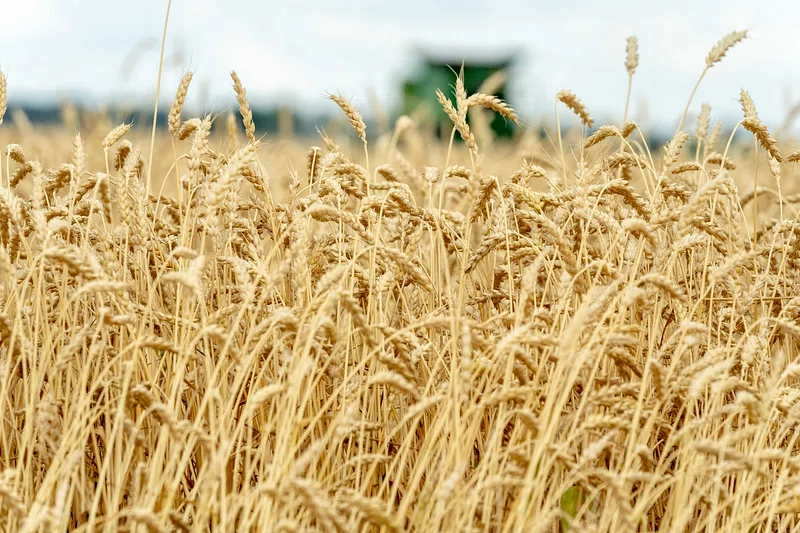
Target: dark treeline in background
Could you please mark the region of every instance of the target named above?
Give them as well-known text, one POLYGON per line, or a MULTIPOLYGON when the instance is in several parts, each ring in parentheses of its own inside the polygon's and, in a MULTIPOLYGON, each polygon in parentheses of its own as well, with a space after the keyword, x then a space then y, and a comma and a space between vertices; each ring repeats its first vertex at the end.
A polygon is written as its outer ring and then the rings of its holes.
MULTIPOLYGON (((318 127, 323 127, 336 117, 335 113, 325 114, 317 114, 299 113, 287 108, 257 109, 253 110, 253 118, 259 131, 266 133, 285 133, 293 135, 306 136, 316 135, 318 127)), ((153 110, 126 110, 111 108, 96 110, 69 106, 79 124, 86 126, 84 117, 102 114, 117 123, 132 123, 137 127, 148 127, 152 126, 153 110)), ((31 105, 15 105, 11 104, 8 113, 11 122, 22 113, 31 123, 38 125, 55 125, 65 123, 65 112, 66 106, 57 104, 31 105)), ((160 109, 157 116, 157 125, 159 129, 166 129, 169 109, 160 109)), ((228 110, 220 112, 212 112, 212 119, 224 121, 228 110)), ((238 119, 238 110, 234 109, 230 112, 235 112, 238 119)))

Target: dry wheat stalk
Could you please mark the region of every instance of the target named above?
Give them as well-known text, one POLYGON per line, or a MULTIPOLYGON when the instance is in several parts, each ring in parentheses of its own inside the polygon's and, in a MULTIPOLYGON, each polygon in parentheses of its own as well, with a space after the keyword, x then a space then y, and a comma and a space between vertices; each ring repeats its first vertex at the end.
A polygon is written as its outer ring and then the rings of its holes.
POLYGON ((145 526, 149 532, 160 533, 167 533, 169 529, 152 511, 142 508, 138 508, 130 510, 126 514, 127 518, 133 522, 141 524, 145 526))
POLYGON ((625 65, 628 72, 629 76, 633 76, 638 65, 639 61, 638 44, 638 40, 636 36, 629 36, 626 41, 626 58, 625 65))
POLYGON ((707 159, 708 157, 713 151, 719 139, 721 131, 721 122, 716 122, 711 131, 704 147, 704 159, 707 159))
POLYGON ((519 124, 519 119, 515 111, 503 101, 495 96, 487 94, 475 93, 468 97, 466 101, 467 108, 480 107, 488 108, 492 110, 516 124, 519 124))
POLYGON ((742 31, 735 31, 728 34, 714 45, 706 57, 706 68, 710 68, 715 64, 721 61, 729 50, 747 37, 747 30, 742 31))
POLYGON ((393 387, 394 388, 409 395, 414 401, 418 401, 421 396, 415 385, 400 374, 390 371, 384 371, 371 376, 367 381, 367 385, 373 385, 380 384, 393 387))
POLYGON ((120 170, 124 166, 129 155, 133 149, 133 146, 131 142, 127 140, 123 140, 119 145, 116 150, 114 158, 114 170, 120 170))
POLYGON ((706 138, 710 122, 710 118, 711 108, 709 104, 703 103, 701 107, 701 111, 698 116, 696 134, 698 144, 702 143, 706 138))
POLYGON ((688 172, 698 171, 702 169, 702 165, 691 161, 689 162, 682 163, 671 168, 670 172, 674 175, 680 174, 688 172))
POLYGON ((8 95, 7 92, 7 80, 5 74, 0 70, 0 125, 2 125, 4 116, 6 112, 7 108, 8 95))
POLYGON ((179 85, 172 105, 168 117, 168 130, 171 134, 175 134, 179 128, 181 120, 181 115, 190 84, 193 77, 193 71, 187 71, 182 77, 179 85))
POLYGON ((253 115, 247 98, 246 91, 235 71, 231 71, 230 75, 233 81, 233 87, 236 94, 236 98, 239 108, 246 134, 251 143, 256 143, 255 130, 255 125, 253 121, 253 115))
POLYGON ((236 118, 232 112, 228 112, 226 115, 226 128, 230 143, 235 146, 237 142, 237 129, 236 118))
POLYGON ((740 95, 740 101, 743 113, 745 118, 757 117, 757 113, 754 102, 749 94, 746 90, 742 89, 740 95))
POLYGON ((665 145, 664 153, 663 167, 665 172, 669 171, 677 162, 684 144, 688 140, 689 136, 686 132, 680 131, 673 136, 673 138, 665 145))
POLYGON ((556 96, 556 98, 563 103, 577 116, 578 116, 583 124, 588 127, 593 127, 594 122, 589 115, 588 111, 575 94, 567 90, 562 90, 556 96))
POLYGON ((376 168, 376 172, 382 176, 387 182, 398 183, 402 181, 398 173, 388 165, 382 165, 376 168))
POLYGON ((621 133, 617 127, 612 125, 603 125, 594 133, 587 138, 584 144, 584 148, 587 149, 597 144, 606 139, 614 136, 618 136, 622 137, 621 133))
POLYGON ((187 120, 183 123, 178 131, 177 136, 179 140, 184 140, 186 139, 198 130, 202 122, 200 119, 195 118, 187 120))
POLYGON ((398 533, 404 529, 398 522, 397 518, 392 517, 390 513, 386 510, 385 502, 377 498, 367 498, 351 490, 347 490, 339 493, 344 497, 345 501, 343 506, 361 513, 370 521, 379 526, 384 526, 389 531, 398 533))
POLYGON ((464 106, 464 116, 453 105, 451 101, 447 98, 441 90, 437 89, 436 95, 439 102, 459 133, 469 149, 474 153, 477 153, 477 145, 474 137, 466 121, 466 106, 464 106))
POLYGON ((103 140, 102 144, 105 150, 111 148, 115 144, 121 140, 130 130, 132 126, 132 123, 130 124, 123 123, 112 129, 103 140))
POLYGON ((762 123, 757 114, 755 106, 748 92, 742 89, 740 99, 745 118, 742 122, 743 127, 752 133, 770 156, 779 162, 783 161, 782 157, 777 147, 777 142, 769 133, 766 126, 762 123))
POLYGON ((353 128, 364 145, 367 145, 366 130, 366 125, 361 114, 355 107, 353 104, 340 95, 332 94, 328 97, 338 105, 348 118, 353 128))
POLYGON ((307 159, 307 172, 309 183, 313 184, 320 179, 321 172, 322 168, 320 164, 321 148, 314 146, 309 149, 307 159))
POLYGON ((25 165, 28 162, 23 150, 22 147, 17 144, 11 144, 7 146, 6 154, 14 161, 21 165, 25 165))
POLYGON ((705 162, 706 164, 719 165, 724 165, 725 170, 732 171, 736 169, 734 162, 727 158, 723 160, 722 154, 712 152, 706 155, 705 162))
POLYGON ((320 522, 324 531, 329 531, 344 532, 348 530, 345 524, 345 520, 332 504, 329 502, 324 490, 308 479, 297 477, 293 477, 290 482, 292 487, 301 497, 304 504, 314 515, 320 522))
POLYGON ((456 78, 455 89, 456 106, 459 118, 461 121, 466 120, 468 108, 467 101, 468 97, 464 83, 463 74, 463 66, 456 78))

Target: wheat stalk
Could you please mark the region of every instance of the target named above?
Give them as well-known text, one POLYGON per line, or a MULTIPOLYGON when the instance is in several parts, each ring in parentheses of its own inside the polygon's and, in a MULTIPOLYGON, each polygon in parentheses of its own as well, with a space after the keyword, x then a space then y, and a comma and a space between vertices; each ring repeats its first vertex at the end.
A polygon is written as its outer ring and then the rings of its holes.
POLYGON ((747 37, 747 30, 742 31, 735 31, 728 34, 715 44, 709 52, 705 60, 706 65, 692 91, 683 114, 676 130, 680 131, 687 116, 689 108, 699 85, 710 68, 722 60, 730 49, 747 37))
POLYGON ((754 102, 747 91, 741 90, 740 100, 745 117, 741 123, 746 130, 750 131, 771 157, 779 162, 784 161, 777 147, 777 142, 769 133, 766 126, 762 123, 757 114, 754 102))
POLYGON ((102 142, 103 147, 107 150, 121 140, 130 130, 133 124, 122 123, 108 132, 108 133, 104 138, 102 142))
POLYGON ((233 81, 233 87, 236 94, 236 99, 239 106, 240 115, 241 115, 246 135, 251 143, 256 143, 255 130, 255 125, 253 121, 253 115, 247 97, 246 91, 235 71, 231 71, 230 75, 233 81))
POLYGON ((193 71, 187 71, 182 77, 179 85, 168 116, 168 130, 171 134, 175 134, 179 128, 181 120, 181 115, 190 84, 193 77, 193 71))
POLYGON ((560 101, 568 107, 581 121, 586 127, 593 127, 594 122, 589 115, 588 111, 575 94, 567 90, 562 90, 556 96, 557 100, 560 101))
POLYGON ((7 110, 8 95, 7 88, 7 80, 5 74, 0 70, 0 125, 2 125, 5 114, 7 110))
POLYGON ((365 146, 367 145, 366 130, 366 125, 360 112, 355 107, 353 104, 340 95, 332 94, 329 97, 345 114, 349 120, 353 128, 356 132, 359 138, 365 146))

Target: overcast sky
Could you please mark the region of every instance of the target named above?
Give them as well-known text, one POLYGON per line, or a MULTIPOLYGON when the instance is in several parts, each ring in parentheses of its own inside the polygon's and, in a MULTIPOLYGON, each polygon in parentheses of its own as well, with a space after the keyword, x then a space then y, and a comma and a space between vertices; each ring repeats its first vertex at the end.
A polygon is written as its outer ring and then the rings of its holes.
MULTIPOLYGON (((468 58, 477 51, 488 54, 519 50, 522 59, 510 90, 511 102, 527 117, 552 112, 554 94, 565 87, 574 91, 600 121, 621 118, 627 80, 624 64, 625 37, 634 33, 639 39, 641 60, 633 85, 633 119, 646 111, 650 119, 666 126, 676 124, 711 46, 729 31, 749 28, 751 36, 710 71, 697 94, 692 111, 708 100, 716 116, 735 121, 739 114, 737 99, 741 87, 750 90, 762 118, 774 128, 784 115, 790 99, 800 99, 800 61, 798 32, 800 3, 788 1, 720 0, 670 0, 554 1, 520 0, 501 2, 409 0, 390 2, 371 0, 315 0, 273 2, 254 0, 173 0, 165 52, 170 61, 164 75, 162 94, 170 101, 182 72, 192 68, 196 73, 188 104, 220 111, 233 103, 228 71, 237 70, 254 104, 278 101, 325 111, 334 105, 324 99, 327 92, 342 92, 368 114, 371 91, 389 105, 397 101, 400 79, 414 69, 415 47, 445 50, 468 58)), ((0 0, 0 67, 8 76, 11 101, 52 101, 68 95, 94 101, 153 102, 157 70, 158 52, 167 0, 140 0, 124 3, 101 0, 0 0)))

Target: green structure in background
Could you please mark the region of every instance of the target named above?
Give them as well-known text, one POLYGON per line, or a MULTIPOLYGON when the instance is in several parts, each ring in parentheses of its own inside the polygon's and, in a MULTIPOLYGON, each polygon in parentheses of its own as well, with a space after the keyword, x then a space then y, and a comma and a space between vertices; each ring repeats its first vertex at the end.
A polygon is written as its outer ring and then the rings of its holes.
MULTIPOLYGON (((436 89, 441 89, 444 94, 448 96, 455 106, 455 99, 453 91, 456 75, 463 66, 465 87, 468 94, 476 93, 485 80, 498 71, 505 71, 506 83, 495 95, 507 102, 506 91, 516 58, 515 53, 490 59, 482 58, 444 58, 428 54, 422 53, 422 66, 415 77, 407 79, 403 84, 403 113, 411 115, 422 108, 433 116, 439 127, 439 133, 449 132, 451 123, 442 109, 436 98, 436 89)), ((496 114, 490 124, 497 138, 507 138, 513 135, 515 125, 496 114)))

